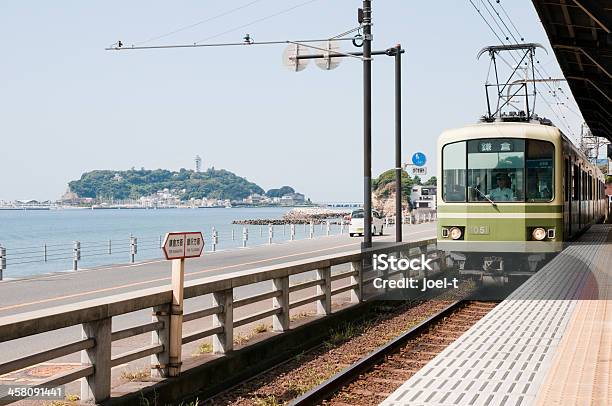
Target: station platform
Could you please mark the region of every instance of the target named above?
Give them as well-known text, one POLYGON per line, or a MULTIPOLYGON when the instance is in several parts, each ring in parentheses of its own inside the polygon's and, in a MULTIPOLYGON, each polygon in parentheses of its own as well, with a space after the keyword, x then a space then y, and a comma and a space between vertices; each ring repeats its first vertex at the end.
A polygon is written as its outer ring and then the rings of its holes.
POLYGON ((579 240, 571 244, 512 294, 388 397, 381 405, 505 405, 509 406, 530 405, 612 405, 612 225, 594 225, 579 240))

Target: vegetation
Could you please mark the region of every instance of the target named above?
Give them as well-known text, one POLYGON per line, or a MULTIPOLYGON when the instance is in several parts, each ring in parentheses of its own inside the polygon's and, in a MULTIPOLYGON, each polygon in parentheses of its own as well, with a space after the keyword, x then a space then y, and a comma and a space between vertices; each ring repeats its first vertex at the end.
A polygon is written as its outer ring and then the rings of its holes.
MULTIPOLYGON (((217 170, 211 168, 204 172, 197 172, 181 168, 178 172, 161 169, 151 170, 133 169, 125 171, 97 170, 84 173, 79 180, 69 182, 70 190, 83 198, 125 199, 130 198, 135 199, 153 194, 160 190, 166 189, 179 191, 180 200, 199 199, 203 198, 240 200, 254 193, 263 194, 264 190, 256 184, 225 170, 217 170)), ((278 190, 285 188, 293 189, 289 187, 284 187, 278 190)))
POLYGON ((266 192, 266 196, 270 198, 278 197, 282 197, 282 196, 295 193, 295 191, 292 187, 288 186, 284 186, 279 189, 271 189, 266 192))
MULTIPOLYGON (((388 197, 384 195, 390 193, 389 189, 383 191, 386 185, 391 183, 394 184, 395 180, 395 169, 391 169, 384 172, 377 178, 372 180, 372 186, 373 190, 378 191, 382 191, 382 197, 388 197)), ((412 185, 414 184, 414 181, 406 171, 402 170, 401 173, 401 182, 402 194, 405 196, 410 194, 412 185)))
POLYGON ((424 185, 431 186, 436 186, 437 182, 437 180, 436 176, 431 176, 424 184, 424 185))
POLYGON ((204 343, 200 344, 195 355, 202 354, 206 354, 211 353, 213 352, 213 348, 212 344, 207 342, 202 342, 204 343))

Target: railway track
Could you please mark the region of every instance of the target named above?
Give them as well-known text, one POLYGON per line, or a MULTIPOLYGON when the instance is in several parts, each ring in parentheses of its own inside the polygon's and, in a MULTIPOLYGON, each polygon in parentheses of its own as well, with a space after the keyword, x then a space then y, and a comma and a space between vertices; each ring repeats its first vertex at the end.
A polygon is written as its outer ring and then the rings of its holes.
POLYGON ((367 405, 378 404, 421 368, 466 331, 474 324, 496 306, 497 302, 468 301, 458 301, 451 304, 436 314, 423 321, 408 331, 369 354, 356 363, 338 373, 288 404, 297 406, 318 404, 341 405, 367 405))

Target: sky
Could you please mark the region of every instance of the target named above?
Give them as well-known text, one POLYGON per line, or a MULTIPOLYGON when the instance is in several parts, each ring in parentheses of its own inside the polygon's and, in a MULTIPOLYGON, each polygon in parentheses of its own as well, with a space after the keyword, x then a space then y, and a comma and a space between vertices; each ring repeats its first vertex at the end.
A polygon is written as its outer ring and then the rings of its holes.
MULTIPOLYGON (((168 169, 193 168, 196 153, 203 158, 203 168, 229 169, 266 189, 290 185, 315 201, 361 201, 363 188, 362 145, 362 62, 353 58, 343 60, 335 70, 325 71, 311 63, 301 72, 292 72, 282 64, 283 45, 148 50, 108 51, 104 49, 121 39, 123 46, 240 42, 247 32, 256 41, 325 39, 355 28, 359 0, 302 0, 150 1, 0 1, 0 173, 2 177, 0 200, 27 199, 57 199, 66 191, 68 182, 79 178, 83 172, 98 169, 161 168, 168 169)), ((373 0, 373 50, 383 50, 400 43, 406 51, 402 60, 402 158, 407 163, 414 152, 421 151, 428 157, 428 174, 435 173, 435 140, 443 130, 473 123, 487 110, 483 87, 489 66, 486 58, 475 59, 479 48, 499 42, 468 0, 421 1, 373 0)), ((372 177, 394 166, 394 59, 382 55, 372 61, 372 177)), ((525 0, 500 1, 526 42, 540 42, 549 52, 537 51, 539 64, 552 78, 562 75, 531 1, 525 0)), ((537 114, 551 118, 571 137, 579 136, 582 120, 567 84, 557 99, 546 95, 555 112, 539 101, 537 114)), ((350 41, 342 42, 342 51, 356 52, 350 41)), ((473 0, 489 20, 483 0, 473 0)))

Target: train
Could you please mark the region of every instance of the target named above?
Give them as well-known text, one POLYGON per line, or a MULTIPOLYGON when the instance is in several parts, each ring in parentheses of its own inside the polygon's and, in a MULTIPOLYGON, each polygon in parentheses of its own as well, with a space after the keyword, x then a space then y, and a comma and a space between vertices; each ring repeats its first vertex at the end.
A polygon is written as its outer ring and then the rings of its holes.
POLYGON ((576 238, 593 224, 604 220, 607 213, 604 174, 549 120, 537 117, 527 120, 505 115, 493 120, 484 119, 475 124, 445 131, 439 136, 437 144, 438 163, 437 226, 437 249, 450 252, 459 273, 480 280, 507 283, 512 279, 529 277, 543 263, 562 250, 566 242, 576 238))

